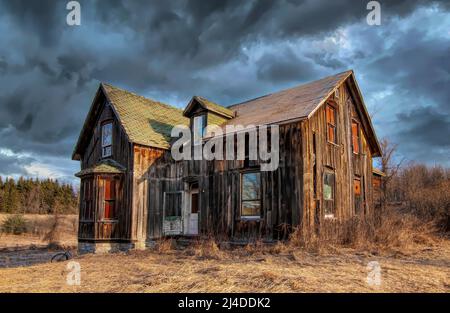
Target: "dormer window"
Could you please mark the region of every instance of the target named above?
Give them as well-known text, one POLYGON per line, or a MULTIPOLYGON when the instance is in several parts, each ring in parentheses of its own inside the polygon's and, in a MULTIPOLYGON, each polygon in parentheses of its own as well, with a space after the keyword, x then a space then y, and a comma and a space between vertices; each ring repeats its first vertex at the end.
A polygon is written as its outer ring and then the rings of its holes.
POLYGON ((191 125, 192 129, 193 139, 194 144, 201 144, 201 143, 206 131, 206 115, 202 114, 194 117, 193 118, 191 125))
POLYGON ((102 147, 102 158, 109 157, 112 155, 112 122, 108 122, 102 125, 102 141, 101 139, 102 147))
POLYGON ((217 104, 202 97, 194 96, 189 103, 183 112, 183 116, 184 116, 190 119, 190 125, 192 137, 192 141, 194 145, 202 145, 202 138, 206 136, 206 129, 207 125, 213 125, 220 126, 230 119, 234 117, 234 112, 227 108, 217 104))

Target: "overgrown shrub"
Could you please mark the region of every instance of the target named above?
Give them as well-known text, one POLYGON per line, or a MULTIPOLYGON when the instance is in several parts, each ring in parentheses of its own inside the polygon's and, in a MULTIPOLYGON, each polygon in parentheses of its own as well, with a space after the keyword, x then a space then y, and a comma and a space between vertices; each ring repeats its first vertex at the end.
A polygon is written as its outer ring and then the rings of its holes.
POLYGON ((23 215, 11 215, 6 218, 3 222, 1 228, 2 232, 19 235, 27 231, 27 223, 23 215))
POLYGON ((195 243, 189 246, 187 250, 187 254, 194 255, 199 258, 204 259, 222 259, 224 256, 224 252, 220 250, 220 249, 216 241, 211 236, 207 239, 203 239, 199 240, 195 243))
POLYGON ((424 244, 428 245, 433 244, 436 237, 436 228, 434 222, 426 222, 414 215, 409 213, 399 212, 394 208, 390 208, 383 213, 380 221, 370 218, 365 218, 355 217, 349 220, 341 222, 337 221, 325 221, 321 226, 318 232, 305 230, 304 228, 298 228, 291 235, 289 243, 294 246, 298 246, 318 252, 332 248, 345 247, 369 251, 370 252, 388 251, 407 252, 418 244, 424 244))
POLYGON ((386 196, 387 204, 398 203, 402 211, 414 215, 426 223, 431 222, 435 223, 439 231, 448 234, 450 230, 450 169, 437 166, 431 167, 420 164, 412 164, 403 168, 394 176, 389 181, 387 185, 387 192, 386 196))

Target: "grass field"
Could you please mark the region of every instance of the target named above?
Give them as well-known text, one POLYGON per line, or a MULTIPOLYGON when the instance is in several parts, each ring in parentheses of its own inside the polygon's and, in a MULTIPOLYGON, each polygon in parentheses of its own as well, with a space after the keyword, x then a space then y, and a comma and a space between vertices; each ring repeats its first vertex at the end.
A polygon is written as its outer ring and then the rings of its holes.
MULTIPOLYGON (((51 215, 28 214, 24 215, 27 225, 27 230, 24 234, 17 236, 6 234, 0 232, 0 249, 5 248, 22 247, 31 244, 37 246, 46 246, 49 242, 48 234, 55 224, 55 216, 51 215)), ((58 243, 68 246, 75 246, 77 243, 77 239, 78 217, 75 215, 60 215, 55 229, 58 243)), ((6 214, 0 214, 0 224, 10 215, 6 214)))
MULTIPOLYGON (((77 216, 73 215, 62 215, 58 217, 58 221, 55 227, 55 217, 52 215, 46 215, 28 214, 24 216, 26 223, 26 232, 20 235, 13 235, 0 232, 0 268, 7 267, 12 267, 27 266, 35 264, 48 262, 55 253, 62 250, 62 246, 75 248, 77 244, 77 216), (54 236, 49 236, 49 232, 53 229, 54 236)), ((6 214, 0 214, 0 225, 9 216, 6 214)))
POLYGON ((69 273, 67 262, 42 264, 25 267, 0 269, 0 292, 450 292, 450 245, 448 239, 433 247, 422 248, 410 255, 395 254, 375 255, 349 250, 335 251, 331 254, 313 254, 287 248, 277 252, 252 251, 242 248, 231 251, 215 250, 214 254, 206 255, 198 248, 189 248, 185 250, 143 251, 135 251, 128 253, 101 255, 86 255, 74 258, 81 265, 81 286, 69 286, 66 282, 66 277, 69 273), (368 285, 367 280, 368 270, 367 265, 371 260, 379 262, 381 269, 381 285, 368 285))
MULTIPOLYGON (((26 216, 34 230, 24 235, 0 235, 0 292, 446 292, 450 292, 450 239, 437 239, 424 244, 408 245, 408 249, 379 250, 332 247, 313 253, 291 245, 279 244, 272 246, 250 246, 231 249, 220 249, 211 241, 195 244, 183 249, 175 249, 172 241, 161 241, 154 250, 98 255, 75 256, 74 260, 81 265, 81 285, 72 287, 65 282, 69 273, 68 262, 49 263, 51 256, 62 248, 49 247, 46 238, 46 226, 53 224, 51 216, 26 216), (379 263, 381 271, 381 285, 369 285, 366 280, 371 269, 367 267, 372 260, 379 263)), ((65 216, 59 221, 58 233, 61 238, 60 243, 76 248, 76 216, 65 216)))

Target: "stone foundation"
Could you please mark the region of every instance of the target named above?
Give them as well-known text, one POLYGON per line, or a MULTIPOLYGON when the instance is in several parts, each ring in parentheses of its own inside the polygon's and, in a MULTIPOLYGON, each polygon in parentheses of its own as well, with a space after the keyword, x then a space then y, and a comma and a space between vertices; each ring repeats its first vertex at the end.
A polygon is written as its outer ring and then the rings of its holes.
POLYGON ((110 242, 106 243, 100 242, 78 242, 78 253, 81 254, 92 253, 101 254, 118 252, 122 252, 130 250, 140 250, 151 249, 155 247, 155 241, 139 241, 134 243, 118 243, 110 242))
POLYGON ((100 254, 119 252, 123 251, 127 251, 134 248, 134 244, 132 243, 105 243, 99 242, 95 243, 79 242, 78 245, 78 250, 79 254, 93 253, 100 254))

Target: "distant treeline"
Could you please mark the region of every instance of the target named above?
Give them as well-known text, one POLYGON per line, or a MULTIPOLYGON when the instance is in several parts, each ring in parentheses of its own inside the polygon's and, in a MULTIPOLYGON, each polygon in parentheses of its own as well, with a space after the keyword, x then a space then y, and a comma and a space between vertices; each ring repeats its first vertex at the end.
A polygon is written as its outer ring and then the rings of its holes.
POLYGON ((72 185, 58 182, 58 180, 47 179, 43 180, 35 179, 30 179, 21 177, 17 180, 10 178, 2 178, 0 175, 0 213, 6 213, 51 214, 55 213, 64 214, 72 214, 77 213, 78 207, 78 195, 72 185))

